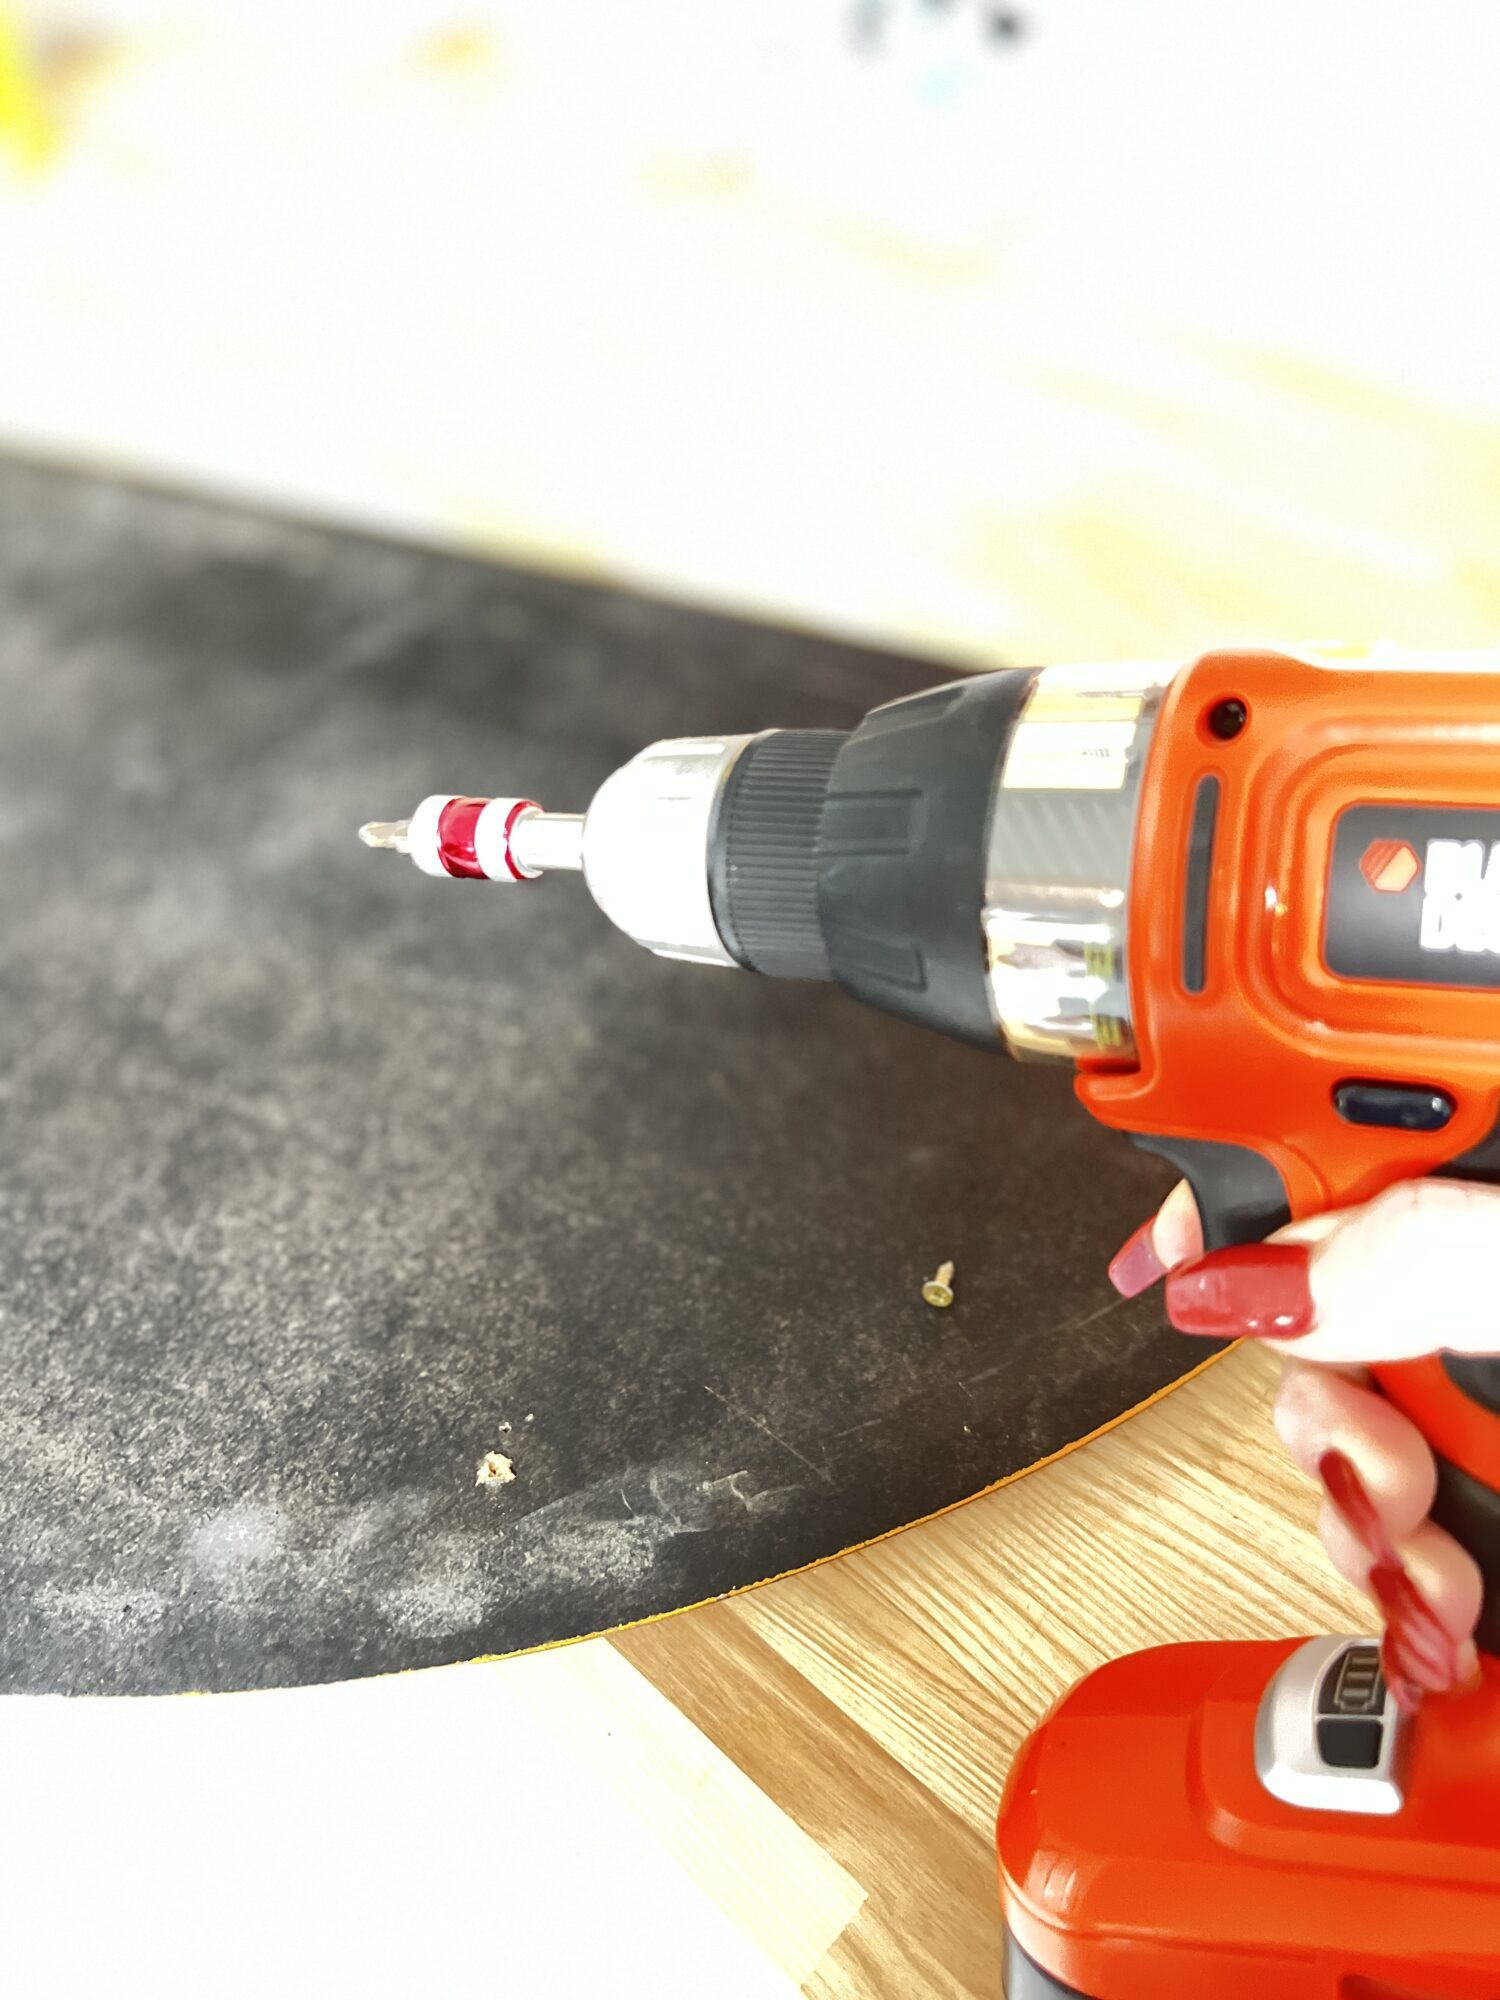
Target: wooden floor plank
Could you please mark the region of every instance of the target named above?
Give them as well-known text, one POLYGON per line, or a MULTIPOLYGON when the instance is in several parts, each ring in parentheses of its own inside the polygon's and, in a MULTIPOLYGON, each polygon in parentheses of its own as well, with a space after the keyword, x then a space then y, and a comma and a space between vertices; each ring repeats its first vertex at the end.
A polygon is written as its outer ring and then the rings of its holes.
POLYGON ((870 1893, 858 1917, 804 1989, 824 2000, 887 1992, 975 1999, 998 1992, 998 1954, 991 1845, 748 1626, 732 1603, 697 1611, 690 1633, 668 1623, 641 1628, 618 1638, 615 1645, 870 1893))

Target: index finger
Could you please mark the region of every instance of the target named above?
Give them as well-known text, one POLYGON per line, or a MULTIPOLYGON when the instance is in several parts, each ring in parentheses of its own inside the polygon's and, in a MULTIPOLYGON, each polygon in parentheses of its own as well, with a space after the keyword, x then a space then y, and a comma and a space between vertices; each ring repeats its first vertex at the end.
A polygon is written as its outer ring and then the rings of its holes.
POLYGON ((1288 1356, 1334 1365, 1383 1364, 1444 1350, 1475 1355, 1500 1355, 1500 1189, 1471 1183, 1430 1180, 1402 1184, 1361 1207, 1342 1210, 1281 1232, 1268 1244, 1216 1252, 1176 1271, 1168 1281, 1167 1306, 1173 1325, 1188 1333, 1273 1338, 1288 1356))
POLYGON ((1135 1231, 1111 1261, 1108 1274, 1116 1289, 1127 1298, 1136 1297, 1178 1266, 1202 1255, 1204 1242, 1200 1213, 1188 1182, 1179 1182, 1154 1216, 1135 1231))

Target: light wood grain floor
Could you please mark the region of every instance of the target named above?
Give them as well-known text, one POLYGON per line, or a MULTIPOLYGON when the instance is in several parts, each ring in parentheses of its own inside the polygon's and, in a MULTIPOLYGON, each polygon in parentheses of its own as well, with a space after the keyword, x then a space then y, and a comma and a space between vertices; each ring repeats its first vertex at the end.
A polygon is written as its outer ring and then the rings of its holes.
POLYGON ((1313 1533, 1315 1495, 1281 1456, 1268 1423, 1275 1362, 1242 1348, 1104 1437, 1002 1490, 867 1549, 715 1606, 505 1668, 525 1700, 567 1720, 578 1756, 630 1803, 648 1830, 784 1975, 787 1992, 819 2000, 996 2000, 1000 1989, 991 1825, 1007 1767, 1022 1736, 1058 1693, 1104 1658, 1171 1640, 1371 1628, 1370 1609, 1327 1571, 1313 1533))

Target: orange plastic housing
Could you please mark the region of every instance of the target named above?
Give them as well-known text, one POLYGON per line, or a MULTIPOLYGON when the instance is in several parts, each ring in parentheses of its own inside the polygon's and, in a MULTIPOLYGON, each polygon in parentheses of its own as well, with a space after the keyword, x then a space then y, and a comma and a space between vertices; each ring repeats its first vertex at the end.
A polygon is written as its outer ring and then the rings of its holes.
POLYGON ((1490 1661, 1482 1689, 1428 1703, 1412 1736, 1405 1809, 1389 1819, 1301 1811, 1278 1802, 1261 1787, 1252 1762, 1254 1722, 1263 1692, 1296 1641, 1166 1647, 1113 1663, 1081 1682, 1030 1738, 1012 1769, 1000 1815, 998 1849, 1006 1919, 1020 1947, 1061 1986, 1096 2000, 1500 2000, 1500 1666, 1490 1661))
MULTIPOLYGON (((1084 1070, 1077 1086, 1086 1108, 1106 1125, 1141 1134, 1225 1141, 1256 1149, 1279 1170, 1294 1216, 1367 1199, 1395 1181, 1426 1175, 1486 1141, 1500 1123, 1500 957, 1493 990, 1338 977, 1324 960, 1324 918, 1336 821, 1352 805, 1500 807, 1500 662, 1488 671, 1441 665, 1315 665, 1273 653, 1209 653, 1177 676, 1163 700, 1142 789, 1129 910, 1130 986, 1139 1068, 1084 1070), (1441 1134, 1349 1126, 1334 1107, 1334 1088, 1352 1078, 1432 1086, 1449 1094, 1457 1109, 1441 1134), (1222 786, 1208 906, 1206 985, 1192 994, 1183 985, 1182 929, 1193 805, 1200 780, 1214 774, 1222 786), (1249 721, 1231 741, 1216 737, 1208 719, 1228 700, 1245 703, 1249 721)), ((1460 1395, 1432 1359, 1382 1369, 1381 1384, 1445 1456, 1488 1485, 1500 1487, 1500 1418, 1460 1395)), ((1388 884, 1410 873, 1398 854, 1385 870, 1388 884)))

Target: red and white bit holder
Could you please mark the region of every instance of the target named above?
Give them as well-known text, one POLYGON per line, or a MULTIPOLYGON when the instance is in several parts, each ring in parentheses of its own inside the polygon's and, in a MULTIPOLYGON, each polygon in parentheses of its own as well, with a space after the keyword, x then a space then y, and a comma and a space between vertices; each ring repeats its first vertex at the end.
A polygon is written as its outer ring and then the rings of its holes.
POLYGON ((504 882, 534 880, 543 872, 541 866, 529 866, 516 854, 515 835, 524 818, 542 813, 534 800, 510 798, 484 799, 451 795, 428 795, 410 817, 406 837, 410 858, 427 875, 504 882))

